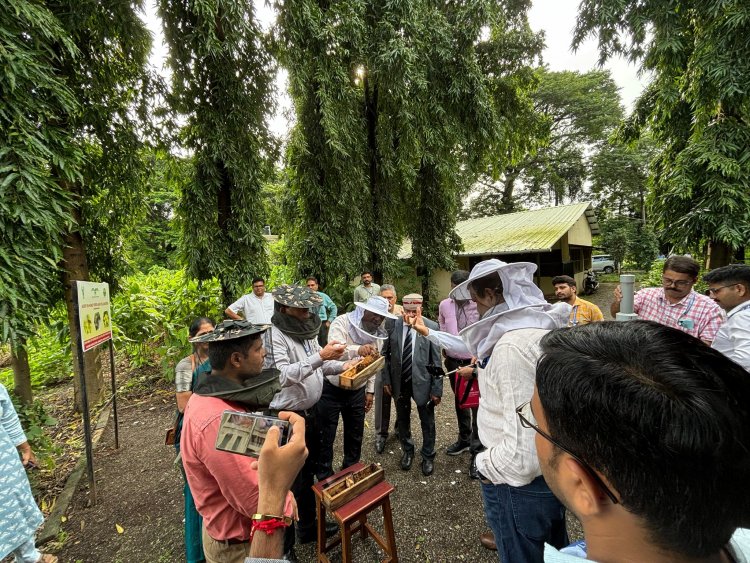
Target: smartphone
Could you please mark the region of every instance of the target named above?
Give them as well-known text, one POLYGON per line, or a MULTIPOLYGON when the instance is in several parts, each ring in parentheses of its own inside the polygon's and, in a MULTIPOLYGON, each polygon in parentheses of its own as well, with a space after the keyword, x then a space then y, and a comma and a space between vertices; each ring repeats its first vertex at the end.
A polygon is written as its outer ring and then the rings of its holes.
POLYGON ((258 457, 269 429, 274 425, 280 429, 278 446, 284 446, 291 438, 292 428, 290 422, 274 417, 244 412, 228 411, 223 412, 215 447, 218 450, 254 457, 258 457))

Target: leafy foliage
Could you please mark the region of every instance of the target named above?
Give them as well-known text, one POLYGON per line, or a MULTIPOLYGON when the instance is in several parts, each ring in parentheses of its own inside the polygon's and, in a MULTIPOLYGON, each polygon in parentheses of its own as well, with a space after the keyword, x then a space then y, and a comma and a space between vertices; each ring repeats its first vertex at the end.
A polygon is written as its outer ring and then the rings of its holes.
POLYGON ((44 4, 25 0, 7 0, 0 11, 0 91, 3 102, 0 114, 0 342, 10 341, 16 346, 30 336, 34 321, 44 315, 45 309, 38 304, 48 301, 54 282, 54 271, 61 256, 62 232, 72 226, 71 206, 74 202, 59 180, 75 181, 80 177, 81 153, 64 124, 81 109, 73 92, 56 71, 63 56, 74 57, 78 51, 63 26, 44 4))
POLYGON ((185 146, 194 152, 194 171, 184 190, 178 210, 183 221, 182 248, 190 276, 203 280, 220 277, 225 302, 240 294, 254 276, 268 274, 268 264, 262 230, 264 223, 260 192, 271 175, 275 148, 265 122, 273 107, 272 80, 274 64, 255 16, 252 2, 223 2, 219 0, 192 0, 180 3, 160 0, 159 7, 170 52, 168 62, 172 70, 172 104, 176 111, 186 116, 187 124, 182 131, 185 146))
POLYGON ((637 269, 648 269, 658 254, 658 241, 652 229, 637 219, 620 216, 601 221, 602 233, 600 244, 613 258, 620 269, 627 259, 632 262, 637 269))
POLYGON ((612 140, 603 145, 597 153, 593 155, 591 162, 591 192, 597 203, 599 217, 616 216, 639 218, 646 221, 646 200, 649 188, 649 164, 655 152, 655 148, 650 138, 645 136, 634 143, 628 144, 616 140, 612 140))
POLYGON ((279 59, 288 68, 297 121, 288 150, 291 196, 286 204, 294 219, 287 230, 291 237, 290 250, 298 273, 318 272, 324 284, 341 273, 350 278, 368 264, 379 278, 397 268, 397 253, 403 236, 411 236, 420 266, 449 263, 458 198, 490 151, 507 152, 517 131, 507 124, 514 107, 523 103, 520 93, 532 77, 525 64, 538 53, 541 43, 528 28, 526 18, 527 2, 432 3, 421 1, 408 3, 288 1, 277 1, 279 59))
POLYGON ((176 271, 155 267, 145 274, 135 274, 124 279, 121 290, 112 301, 112 313, 115 344, 122 347, 134 367, 160 363, 166 378, 170 381, 174 375, 174 365, 189 351, 188 328, 194 317, 205 316, 219 321, 223 311, 219 282, 215 279, 201 282, 188 278, 183 271, 176 271))
POLYGON ((537 86, 530 94, 532 105, 525 120, 526 129, 529 139, 524 146, 524 150, 513 159, 505 162, 500 174, 493 178, 483 177, 479 185, 478 193, 468 209, 464 210, 463 217, 481 217, 521 210, 521 202, 527 201, 562 203, 565 198, 575 200, 582 193, 584 185, 591 173, 591 163, 586 154, 599 148, 618 124, 622 114, 617 87, 608 71, 601 70, 584 73, 573 71, 552 72, 540 67, 537 71, 537 86), (515 192, 519 182, 526 189, 522 197, 515 192))
POLYGON ((189 159, 177 157, 163 151, 143 155, 148 160, 151 171, 149 178, 149 184, 144 195, 144 204, 131 219, 138 229, 132 229, 126 241, 126 251, 128 266, 136 271, 145 272, 155 265, 175 270, 178 266, 178 255, 180 232, 180 222, 176 212, 182 189, 189 182, 191 163, 189 159))
MULTIPOLYGON (((658 225, 667 239, 681 247, 698 246, 705 240, 709 245, 737 249, 750 242, 750 91, 747 87, 750 77, 750 6, 747 2, 711 0, 703 1, 677 0, 666 10, 663 2, 648 0, 636 3, 623 0, 584 0, 581 4, 574 45, 578 45, 591 34, 597 34, 601 61, 620 53, 641 64, 655 78, 639 100, 634 112, 624 129, 625 137, 632 138, 649 129, 659 150, 653 166, 654 187, 650 201, 658 225)), ((724 252, 725 260, 732 255, 724 252)))
MULTIPOLYGON (((27 341, 27 348, 30 370, 32 375, 31 382, 32 388, 36 390, 51 386, 61 382, 69 380, 73 372, 72 359, 67 330, 62 333, 44 323, 35 327, 36 335, 27 341)), ((13 388, 13 371, 9 368, 0 370, 0 382, 8 388, 13 388)), ((56 321, 67 328, 64 324, 65 312, 61 307, 57 307, 53 312, 56 321)))

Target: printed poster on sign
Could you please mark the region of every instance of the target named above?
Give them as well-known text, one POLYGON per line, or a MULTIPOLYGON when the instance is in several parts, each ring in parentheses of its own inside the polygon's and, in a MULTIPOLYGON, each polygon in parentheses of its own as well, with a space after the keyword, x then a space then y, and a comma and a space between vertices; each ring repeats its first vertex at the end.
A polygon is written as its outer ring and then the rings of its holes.
POLYGON ((107 283, 100 283, 77 281, 78 308, 81 334, 83 345, 83 350, 87 351, 106 341, 111 340, 112 335, 110 305, 109 296, 109 287, 107 283))

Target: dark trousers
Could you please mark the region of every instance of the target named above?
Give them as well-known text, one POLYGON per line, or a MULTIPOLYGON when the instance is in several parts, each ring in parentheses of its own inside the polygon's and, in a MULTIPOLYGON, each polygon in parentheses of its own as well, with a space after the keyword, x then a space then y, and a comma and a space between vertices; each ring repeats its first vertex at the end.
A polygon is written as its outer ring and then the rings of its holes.
MULTIPOLYGON (((455 395, 457 374, 452 374, 448 376, 454 396, 454 404, 458 426, 459 433, 458 440, 462 443, 470 445, 470 451, 473 456, 484 450, 478 434, 477 417, 478 407, 468 409, 464 409, 459 406, 459 398, 455 395)), ((445 365, 448 372, 452 371, 460 367, 470 364, 471 360, 461 360, 449 357, 445 357, 445 365)))
POLYGON ((323 386, 322 396, 316 406, 316 415, 320 430, 320 448, 319 461, 316 473, 318 480, 322 480, 333 474, 333 448, 336 437, 339 419, 339 414, 343 420, 344 438, 344 453, 342 470, 360 461, 364 428, 365 413, 364 409, 365 387, 355 390, 343 389, 335 386, 326 380, 323 386))
MULTIPOLYGON (((412 387, 411 380, 405 383, 402 380, 400 394, 396 402, 397 410, 397 423, 399 439, 405 452, 413 452, 415 448, 412 438, 410 425, 411 421, 412 387)), ((427 405, 417 406, 422 432, 422 447, 420 451, 423 458, 432 460, 435 456, 435 441, 436 431, 434 413, 434 404, 430 400, 427 405)))
POLYGON ((315 498, 312 488, 314 481, 315 472, 319 456, 319 430, 314 409, 306 411, 296 413, 305 418, 305 439, 308 451, 308 456, 303 466, 292 485, 291 490, 297 502, 299 521, 287 528, 284 540, 284 552, 288 552, 295 544, 295 526, 298 530, 301 537, 316 537, 317 532, 316 521, 316 507, 315 498))
POLYGON ((375 431, 376 435, 386 439, 389 434, 390 419, 392 402, 397 400, 383 393, 382 370, 377 374, 375 386, 374 411, 374 417, 375 431))
POLYGON ((318 336, 318 341, 322 348, 327 345, 328 341, 329 326, 325 325, 327 321, 323 321, 321 324, 318 336))

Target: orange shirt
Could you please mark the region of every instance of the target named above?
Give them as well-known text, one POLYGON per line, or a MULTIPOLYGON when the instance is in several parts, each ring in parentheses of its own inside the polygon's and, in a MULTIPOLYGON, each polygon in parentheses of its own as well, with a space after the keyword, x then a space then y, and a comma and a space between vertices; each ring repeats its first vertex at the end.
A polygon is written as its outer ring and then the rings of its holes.
POLYGON ((572 310, 569 318, 568 325, 569 327, 586 324, 593 322, 600 322, 604 320, 603 314, 598 306, 590 302, 577 297, 575 301, 572 305, 572 310))

